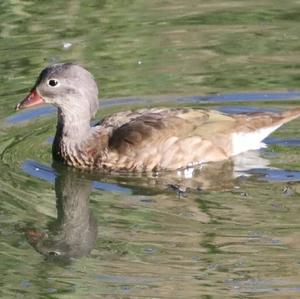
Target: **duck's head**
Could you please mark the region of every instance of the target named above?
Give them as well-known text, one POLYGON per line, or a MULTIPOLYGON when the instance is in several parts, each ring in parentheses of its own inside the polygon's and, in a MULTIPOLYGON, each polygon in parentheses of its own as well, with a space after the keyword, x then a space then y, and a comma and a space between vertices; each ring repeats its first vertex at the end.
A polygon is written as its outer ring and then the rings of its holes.
POLYGON ((92 118, 98 109, 98 89, 95 81, 92 75, 87 70, 80 66, 75 64, 66 63, 64 64, 54 64, 44 69, 40 74, 36 82, 29 95, 15 107, 17 110, 31 107, 46 103, 51 104, 57 107, 66 115, 69 111, 88 114, 87 117, 92 118))

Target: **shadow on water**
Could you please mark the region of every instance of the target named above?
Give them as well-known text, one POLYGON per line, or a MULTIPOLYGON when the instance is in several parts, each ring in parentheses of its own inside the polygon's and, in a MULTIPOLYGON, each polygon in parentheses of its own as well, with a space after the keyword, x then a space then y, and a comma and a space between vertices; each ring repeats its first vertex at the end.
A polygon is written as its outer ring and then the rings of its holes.
POLYGON ((77 258, 88 255, 94 247, 97 236, 97 223, 89 208, 89 198, 92 188, 91 182, 82 177, 77 170, 61 166, 54 163, 53 166, 52 178, 54 173, 56 174, 55 181, 56 206, 57 210, 57 219, 49 225, 47 233, 40 230, 31 229, 27 229, 26 234, 27 239, 34 249, 43 255, 48 259, 66 262, 73 258, 77 258))

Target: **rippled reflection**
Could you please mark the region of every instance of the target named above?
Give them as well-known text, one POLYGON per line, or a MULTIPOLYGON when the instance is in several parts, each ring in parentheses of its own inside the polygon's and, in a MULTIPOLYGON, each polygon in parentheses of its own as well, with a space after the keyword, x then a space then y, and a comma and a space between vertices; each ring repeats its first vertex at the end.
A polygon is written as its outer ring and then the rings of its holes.
POLYGON ((55 179, 56 206, 57 210, 57 218, 53 223, 49 224, 47 233, 42 230, 27 230, 26 235, 29 242, 38 252, 47 257, 63 259, 76 258, 88 255, 94 247, 97 236, 97 223, 89 208, 89 198, 92 188, 91 182, 83 178, 77 170, 54 164, 52 165, 57 175, 55 179))

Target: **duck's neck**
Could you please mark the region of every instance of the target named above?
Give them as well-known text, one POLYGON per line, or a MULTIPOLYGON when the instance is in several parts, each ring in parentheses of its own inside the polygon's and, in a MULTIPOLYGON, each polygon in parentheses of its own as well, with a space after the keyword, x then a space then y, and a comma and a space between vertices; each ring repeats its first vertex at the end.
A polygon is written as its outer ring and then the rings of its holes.
POLYGON ((81 115, 75 112, 71 113, 69 110, 68 113, 64 113, 61 109, 58 109, 58 117, 56 137, 58 137, 66 141, 71 141, 77 143, 82 143, 85 139, 89 137, 91 129, 90 124, 90 117, 83 114, 81 115))
POLYGON ((56 133, 52 148, 53 156, 54 160, 65 160, 67 156, 76 155, 76 152, 81 149, 90 136, 91 136, 90 117, 88 117, 83 113, 81 114, 70 111, 66 113, 59 108, 58 109, 58 119, 56 133))

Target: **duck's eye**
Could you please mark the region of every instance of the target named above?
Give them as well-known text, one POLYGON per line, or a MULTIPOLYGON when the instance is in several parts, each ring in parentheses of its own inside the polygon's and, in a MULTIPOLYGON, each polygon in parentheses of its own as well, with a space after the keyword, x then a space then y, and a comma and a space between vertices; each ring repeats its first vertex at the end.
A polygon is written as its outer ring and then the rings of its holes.
POLYGON ((50 87, 55 87, 59 85, 59 81, 56 79, 49 79, 51 80, 47 80, 49 81, 47 82, 50 87))

